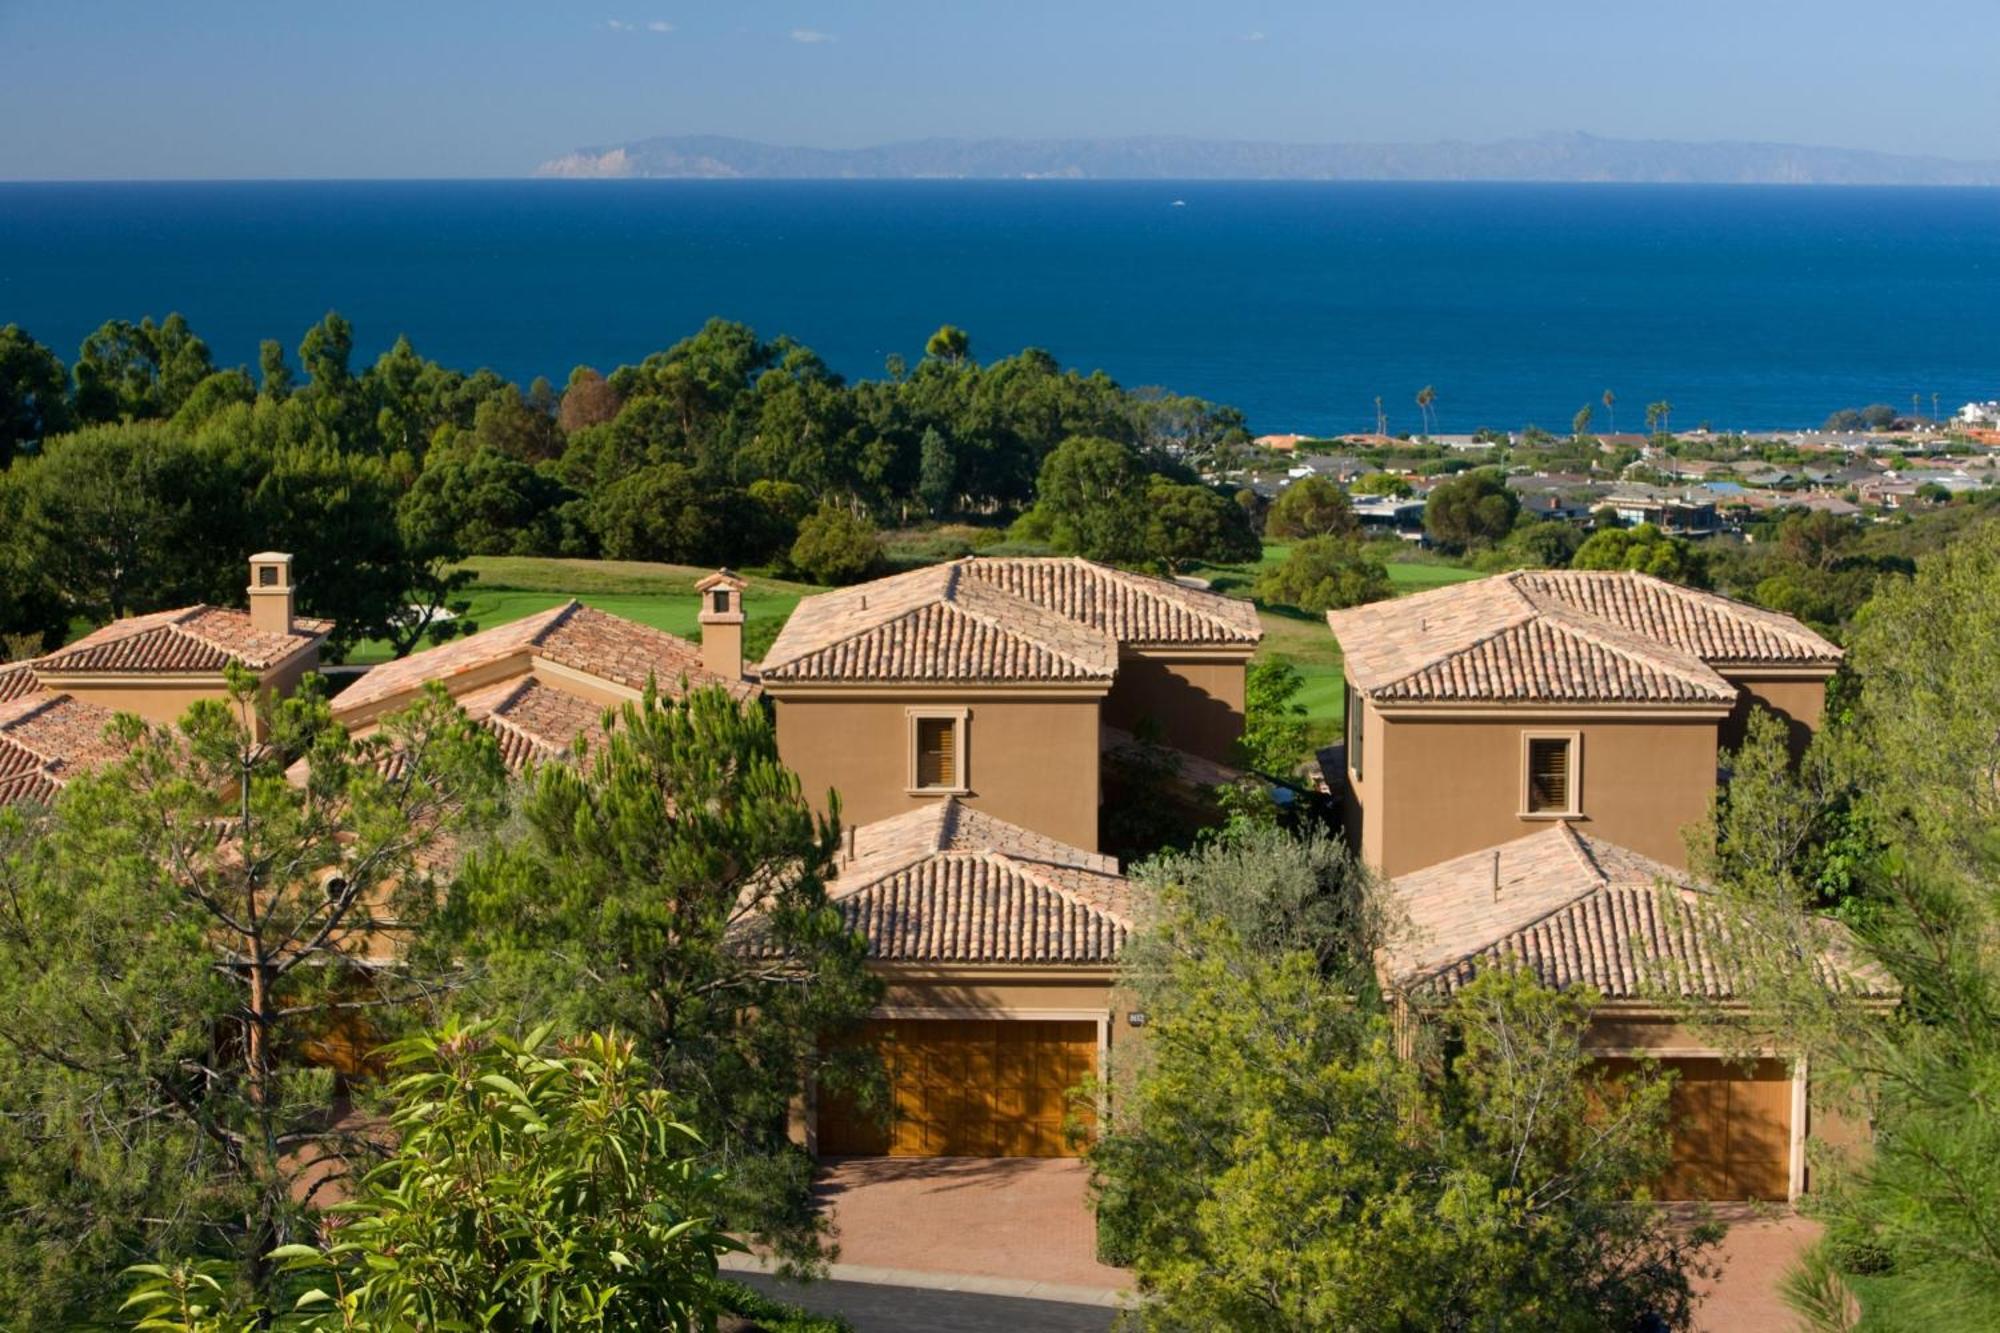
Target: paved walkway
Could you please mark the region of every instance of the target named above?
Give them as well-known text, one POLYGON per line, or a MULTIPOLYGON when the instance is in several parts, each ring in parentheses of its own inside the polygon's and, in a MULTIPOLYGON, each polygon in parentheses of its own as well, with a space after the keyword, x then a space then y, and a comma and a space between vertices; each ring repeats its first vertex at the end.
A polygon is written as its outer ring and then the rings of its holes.
POLYGON ((1797 1317, 1784 1305, 1778 1294, 1778 1281, 1800 1253, 1817 1239, 1822 1228, 1782 1207, 1762 1208, 1747 1207, 1736 1210, 1718 1209, 1719 1218, 1729 1224, 1729 1231, 1716 1254, 1724 1268, 1719 1278, 1697 1288, 1704 1298, 1696 1309, 1696 1333, 1789 1333, 1800 1326, 1797 1317))
POLYGON ((1131 1285, 1128 1272, 1096 1262, 1094 1225, 1086 1195, 1087 1174, 1083 1163, 1074 1159, 830 1158, 817 1190, 824 1205, 832 1211, 842 1266, 998 1278, 1065 1289, 1113 1293, 1131 1285))

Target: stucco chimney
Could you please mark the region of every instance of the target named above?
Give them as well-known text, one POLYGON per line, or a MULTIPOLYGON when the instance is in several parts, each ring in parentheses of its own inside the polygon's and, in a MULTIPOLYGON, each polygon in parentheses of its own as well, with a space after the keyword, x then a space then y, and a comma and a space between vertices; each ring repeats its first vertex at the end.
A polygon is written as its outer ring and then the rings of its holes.
POLYGON ((294 593, 291 571, 292 556, 288 553, 264 552, 250 556, 250 579, 248 591, 249 613, 253 628, 266 633, 289 635, 294 632, 294 593))
POLYGON ((1500 853, 1496 848, 1491 854, 1491 889, 1493 900, 1497 902, 1501 895, 1500 853))
POLYGON ((730 570, 722 569, 695 584, 702 603, 697 619, 701 627, 701 649, 704 668, 712 674, 731 680, 741 680, 743 673, 743 624, 742 593, 748 584, 730 570))

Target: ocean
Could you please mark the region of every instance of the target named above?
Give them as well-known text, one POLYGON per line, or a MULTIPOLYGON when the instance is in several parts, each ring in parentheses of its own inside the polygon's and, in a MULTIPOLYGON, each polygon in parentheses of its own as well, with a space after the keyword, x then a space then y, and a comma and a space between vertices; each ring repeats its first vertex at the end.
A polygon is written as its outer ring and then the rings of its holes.
POLYGON ((1833 409, 1881 401, 1905 409, 2000 396, 2000 189, 1307 183, 482 181, 0 184, 0 324, 19 323, 66 358, 103 319, 183 312, 223 364, 254 363, 258 339, 277 336, 289 348, 329 308, 354 322, 358 367, 405 333, 422 353, 463 370, 485 365, 517 380, 639 360, 719 315, 805 342, 848 377, 877 376, 892 352, 914 360, 939 323, 964 326, 982 360, 1038 345, 1073 366, 1239 406, 1256 432, 1372 429, 1379 394, 1392 431, 1417 428, 1416 391, 1435 386, 1437 431, 1538 424, 1563 432, 1580 406, 1596 406, 1595 430, 1612 427, 1599 398, 1614 391, 1618 429, 1640 429, 1648 401, 1671 401, 1675 427, 1772 428, 1815 426, 1833 409))

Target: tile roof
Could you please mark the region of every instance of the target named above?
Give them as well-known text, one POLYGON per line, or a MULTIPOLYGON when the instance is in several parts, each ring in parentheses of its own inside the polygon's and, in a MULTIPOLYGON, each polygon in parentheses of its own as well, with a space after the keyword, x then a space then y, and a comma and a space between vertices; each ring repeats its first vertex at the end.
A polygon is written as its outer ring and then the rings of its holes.
POLYGON ((32 663, 24 662, 0 665, 0 704, 41 689, 33 670, 32 663))
POLYGON ((458 701, 470 718, 490 730, 499 742, 503 760, 510 772, 518 772, 529 764, 569 754, 577 738, 600 735, 607 707, 532 676, 522 676, 465 694, 458 701))
POLYGON ((45 804, 63 784, 80 773, 123 757, 125 751, 106 734, 114 713, 66 694, 39 691, 0 702, 0 806, 26 800, 45 804))
POLYGON ((762 663, 762 678, 775 682, 1087 682, 1113 679, 1119 646, 1252 646, 1261 635, 1254 606, 1235 599, 1070 558, 968 558, 806 598, 800 603, 762 663))
POLYGON ((1129 934, 1133 913, 1131 892, 1114 859, 1061 843, 948 799, 852 831, 852 846, 829 886, 829 895, 849 929, 865 935, 875 961, 919 963, 1105 965, 1115 962, 1129 934))
MULTIPOLYGON (((1608 999, 1646 999, 1669 993, 1724 1001, 1737 995, 1742 983, 1727 948, 1728 924, 1716 901, 1685 873, 1627 849, 1561 825, 1398 877, 1389 884, 1390 895, 1408 917, 1407 930, 1385 950, 1384 969, 1393 984, 1419 994, 1450 996, 1484 969, 1505 964, 1527 966, 1546 986, 1593 985, 1608 999), (1670 908, 1665 895, 1674 894, 1679 906, 1670 908)), ((1888 981, 1873 969, 1848 961, 1840 941, 1831 931, 1818 967, 1824 982, 1871 997, 1892 993, 1888 981)))
POLYGON ((1341 645, 1350 679, 1369 697, 1386 702, 1618 702, 1729 703, 1737 691, 1715 668, 1759 664, 1832 668, 1841 650, 1789 617, 1634 572, 1520 571, 1328 614, 1328 622, 1341 645))
POLYGON ((199 605, 190 607, 123 618, 103 627, 32 663, 37 674, 193 672, 219 672, 232 660, 253 671, 270 668, 319 641, 332 627, 331 622, 296 618, 294 633, 278 634, 256 629, 247 612, 199 605))
POLYGON ((702 665, 699 649, 682 638, 570 600, 547 611, 445 643, 373 669, 333 700, 335 715, 348 715, 416 690, 433 680, 450 684, 453 678, 519 658, 523 672, 537 660, 572 669, 638 692, 653 677, 662 691, 676 692, 683 678, 693 685, 721 685, 740 698, 756 693, 755 684, 713 676, 702 665))

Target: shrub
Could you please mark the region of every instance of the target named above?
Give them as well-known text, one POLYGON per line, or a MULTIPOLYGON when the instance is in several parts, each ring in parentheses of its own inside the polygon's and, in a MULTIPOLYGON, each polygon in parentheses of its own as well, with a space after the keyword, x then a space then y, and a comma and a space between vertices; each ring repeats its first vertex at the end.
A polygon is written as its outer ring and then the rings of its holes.
POLYGON ((1368 554, 1352 538, 1315 537, 1295 545, 1283 563, 1260 574, 1254 589, 1259 600, 1293 606, 1313 614, 1387 598, 1392 592, 1385 566, 1368 554))
POLYGON ((878 563, 880 552, 876 529, 868 520, 838 506, 826 505, 799 525, 799 532, 790 552, 790 563, 814 581, 823 584, 851 583, 865 577, 878 563))

